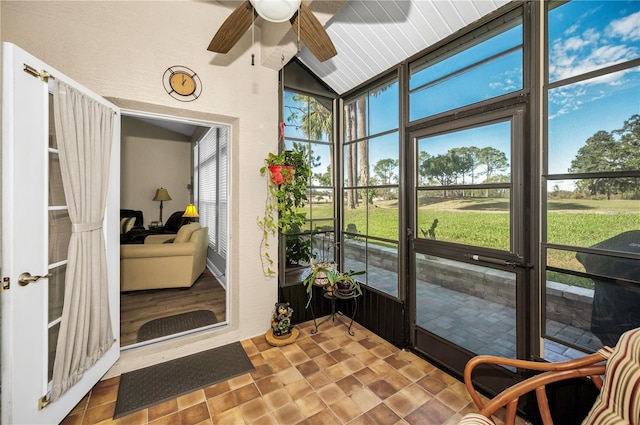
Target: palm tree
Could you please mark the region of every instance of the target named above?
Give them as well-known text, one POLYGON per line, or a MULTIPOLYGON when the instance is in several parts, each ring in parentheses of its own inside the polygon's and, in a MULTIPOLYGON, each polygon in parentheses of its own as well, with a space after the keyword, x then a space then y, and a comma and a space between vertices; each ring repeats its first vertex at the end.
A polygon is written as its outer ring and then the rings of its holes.
POLYGON ((332 111, 324 106, 313 97, 300 94, 294 94, 291 100, 306 106, 306 108, 299 108, 295 109, 289 106, 290 113, 286 121, 297 123, 302 133, 306 135, 311 140, 322 140, 323 135, 331 136, 333 127, 333 118, 332 111))

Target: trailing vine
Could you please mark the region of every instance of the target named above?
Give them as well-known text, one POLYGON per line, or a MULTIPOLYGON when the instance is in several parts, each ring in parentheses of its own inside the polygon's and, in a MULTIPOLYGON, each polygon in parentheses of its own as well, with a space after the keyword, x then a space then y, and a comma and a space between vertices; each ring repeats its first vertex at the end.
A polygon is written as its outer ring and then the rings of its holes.
POLYGON ((275 274, 274 266, 275 261, 269 253, 270 239, 277 236, 278 231, 285 232, 289 229, 303 227, 306 222, 306 215, 297 211, 307 203, 307 193, 309 180, 311 172, 307 149, 299 146, 294 146, 293 150, 286 150, 277 154, 269 153, 264 166, 260 168, 260 174, 267 177, 267 195, 263 217, 258 217, 258 225, 262 230, 262 238, 260 246, 260 253, 263 271, 267 276, 275 274), (281 178, 272 177, 269 167, 274 165, 293 166, 295 169, 283 169, 281 178), (278 185, 277 181, 281 181, 278 185))

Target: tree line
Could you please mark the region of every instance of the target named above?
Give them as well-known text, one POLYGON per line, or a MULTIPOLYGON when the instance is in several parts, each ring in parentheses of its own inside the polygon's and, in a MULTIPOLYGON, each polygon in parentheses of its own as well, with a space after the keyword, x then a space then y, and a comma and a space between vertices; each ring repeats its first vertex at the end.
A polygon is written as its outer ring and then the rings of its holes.
MULTIPOLYGON (((572 174, 587 174, 587 176, 576 180, 574 196, 605 196, 609 200, 613 195, 626 199, 640 199, 640 185, 636 176, 598 175, 602 173, 640 171, 640 114, 633 114, 620 128, 609 132, 601 130, 588 138, 578 151, 567 171, 572 174)), ((483 147, 470 146, 452 148, 443 154, 431 155, 426 151, 419 151, 417 168, 418 186, 475 185, 510 181, 510 163, 505 153, 491 146, 483 147)), ((345 106, 345 140, 361 140, 349 145, 345 148, 345 178, 347 186, 359 186, 392 185, 398 182, 398 160, 390 158, 379 159, 370 174, 368 148, 366 134, 366 98, 362 97, 345 106)), ((291 99, 303 107, 289 109, 288 123, 296 123, 304 134, 312 139, 320 140, 323 135, 331 135, 332 117, 331 111, 312 97, 296 94, 291 99)), ((317 173, 312 177, 323 186, 331 186, 331 166, 325 173, 317 173)), ((359 200, 355 190, 346 192, 348 206, 352 208, 358 206, 359 200)), ((361 195, 369 201, 380 194, 372 189, 361 195)), ((311 150, 310 157, 313 166, 319 165, 320 161, 311 150)), ((385 198, 392 196, 390 191, 385 191, 385 198)), ((447 196, 447 189, 442 192, 447 196)))
POLYGON ((622 128, 609 132, 600 130, 586 140, 585 144, 579 149, 569 168, 569 173, 581 173, 594 174, 594 176, 578 180, 575 185, 577 194, 581 193, 590 196, 602 195, 609 199, 616 194, 624 199, 640 199, 640 184, 638 177, 610 177, 598 176, 597 174, 608 172, 617 172, 640 171, 640 114, 634 114, 628 120, 624 121, 622 128))

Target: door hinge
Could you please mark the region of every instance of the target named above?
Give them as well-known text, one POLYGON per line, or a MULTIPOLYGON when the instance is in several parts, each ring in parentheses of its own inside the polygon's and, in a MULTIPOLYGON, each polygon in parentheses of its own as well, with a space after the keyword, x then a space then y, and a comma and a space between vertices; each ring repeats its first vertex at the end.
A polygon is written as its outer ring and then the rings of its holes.
POLYGON ((4 277, 2 283, 2 289, 5 290, 9 290, 10 288, 10 278, 8 277, 4 277))
POLYGON ((48 405, 50 402, 48 395, 45 395, 38 399, 38 410, 41 410, 48 406, 48 405))
POLYGON ((23 67, 24 72, 25 72, 39 79, 44 82, 48 82, 48 78, 52 78, 54 77, 45 70, 39 71, 36 69, 26 64, 24 64, 24 69, 23 67))

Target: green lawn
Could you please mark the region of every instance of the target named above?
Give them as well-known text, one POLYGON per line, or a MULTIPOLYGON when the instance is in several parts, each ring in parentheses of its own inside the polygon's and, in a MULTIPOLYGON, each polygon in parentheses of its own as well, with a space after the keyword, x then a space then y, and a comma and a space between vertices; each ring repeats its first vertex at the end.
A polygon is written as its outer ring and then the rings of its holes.
MULTIPOLYGON (((505 250, 509 250, 509 216, 507 210, 508 204, 504 198, 482 198, 478 199, 440 200, 420 207, 418 211, 418 236, 422 237, 420 229, 428 229, 436 218, 439 221, 435 230, 436 239, 440 240, 505 250)), ((575 246, 587 247, 626 231, 640 229, 640 200, 585 200, 563 199, 549 201, 547 220, 547 240, 551 243, 575 246)), ((398 210, 396 201, 384 201, 352 209, 345 210, 345 224, 353 223, 361 233, 392 240, 398 240, 398 210)), ((549 252, 548 263, 557 267, 583 271, 582 265, 576 260, 574 252, 553 250, 549 252)), ((332 217, 332 206, 314 205, 314 217, 332 217)), ((573 279, 565 274, 553 278, 581 286, 585 286, 584 279, 573 279)))

